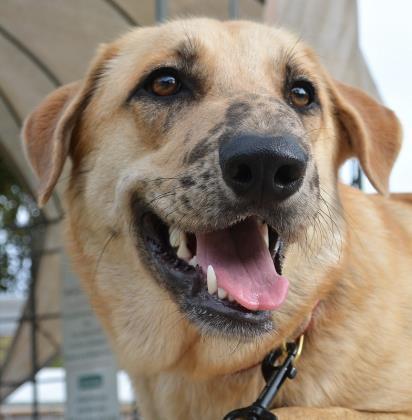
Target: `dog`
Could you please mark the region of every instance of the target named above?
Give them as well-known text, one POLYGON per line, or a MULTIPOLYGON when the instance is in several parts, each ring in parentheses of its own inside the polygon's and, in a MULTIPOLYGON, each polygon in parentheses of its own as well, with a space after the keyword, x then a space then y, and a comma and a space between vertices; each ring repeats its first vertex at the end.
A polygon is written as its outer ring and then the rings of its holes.
POLYGON ((412 407, 412 261, 412 195, 388 195, 388 178, 401 146, 401 127, 394 113, 361 91, 332 79, 309 47, 285 30, 245 21, 222 22, 204 18, 171 21, 160 26, 134 29, 113 43, 101 46, 84 80, 56 89, 27 118, 22 132, 26 153, 39 181, 39 206, 47 203, 68 156, 72 164, 66 196, 67 242, 73 265, 108 336, 119 363, 132 378, 143 419, 221 419, 228 411, 251 404, 265 385, 259 367, 266 354, 287 342, 296 342, 303 333, 305 338, 301 357, 295 364, 299 375, 293 380, 287 380, 274 401, 273 412, 281 419, 411 419, 412 407), (338 182, 338 168, 350 157, 356 157, 378 194, 368 195, 338 182))

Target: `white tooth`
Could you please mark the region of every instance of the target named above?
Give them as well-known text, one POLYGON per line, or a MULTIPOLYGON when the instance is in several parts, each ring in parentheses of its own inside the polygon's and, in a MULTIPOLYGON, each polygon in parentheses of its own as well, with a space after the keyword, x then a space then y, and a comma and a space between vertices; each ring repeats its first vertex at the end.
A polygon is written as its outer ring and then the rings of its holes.
POLYGON ((197 260, 196 255, 189 261, 189 265, 193 266, 194 267, 198 266, 197 265, 197 260))
POLYGON ((207 269, 207 286, 209 294, 214 294, 218 290, 217 285, 217 281, 215 272, 212 266, 210 264, 207 269))
POLYGON ((190 251, 187 246, 186 238, 186 234, 183 232, 181 232, 180 235, 180 243, 177 253, 178 258, 182 259, 186 261, 190 261, 189 260, 192 256, 191 252, 190 251))
POLYGON ((280 245, 280 240, 278 237, 275 245, 274 250, 276 253, 277 253, 279 249, 280 245))
POLYGON ((179 247, 181 240, 181 231, 177 228, 172 226, 172 227, 169 228, 169 240, 172 247, 179 247))
POLYGON ((269 239, 268 226, 267 224, 263 224, 260 226, 260 230, 263 238, 267 247, 269 247, 269 239))
POLYGON ((234 297, 232 295, 228 294, 228 299, 231 303, 232 302, 234 301, 234 297))
POLYGON ((218 288, 218 295, 219 299, 225 299, 228 295, 227 291, 226 290, 222 288, 218 288))

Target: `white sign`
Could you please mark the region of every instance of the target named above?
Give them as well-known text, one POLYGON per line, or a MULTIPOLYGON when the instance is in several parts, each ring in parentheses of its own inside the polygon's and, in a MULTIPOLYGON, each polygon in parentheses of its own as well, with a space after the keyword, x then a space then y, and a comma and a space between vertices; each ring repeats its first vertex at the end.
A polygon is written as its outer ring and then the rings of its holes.
POLYGON ((117 389, 117 369, 113 355, 100 325, 91 309, 90 305, 76 278, 70 271, 67 264, 63 264, 62 312, 63 316, 63 348, 64 364, 66 371, 66 380, 67 398, 65 420, 120 420, 120 414, 117 389))

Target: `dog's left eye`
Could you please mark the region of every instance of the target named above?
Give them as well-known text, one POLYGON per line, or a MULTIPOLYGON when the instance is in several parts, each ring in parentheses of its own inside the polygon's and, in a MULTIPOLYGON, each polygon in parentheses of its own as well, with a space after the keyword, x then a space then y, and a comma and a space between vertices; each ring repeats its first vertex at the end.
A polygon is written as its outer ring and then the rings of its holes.
POLYGON ((315 94, 313 85, 309 82, 301 80, 303 81, 298 81, 294 82, 289 91, 289 99, 292 105, 297 108, 301 109, 306 108, 313 102, 315 98, 315 94))
POLYGON ((155 95, 164 97, 173 95, 177 94, 180 90, 182 85, 176 72, 171 69, 166 69, 157 73, 152 76, 146 86, 146 90, 155 95))

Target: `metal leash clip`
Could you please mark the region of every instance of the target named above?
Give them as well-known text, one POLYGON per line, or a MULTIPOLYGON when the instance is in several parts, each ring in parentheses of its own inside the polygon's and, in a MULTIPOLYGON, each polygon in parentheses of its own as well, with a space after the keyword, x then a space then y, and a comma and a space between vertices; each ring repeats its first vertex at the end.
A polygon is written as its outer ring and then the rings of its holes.
POLYGON ((286 378, 292 379, 296 377, 297 371, 293 364, 300 356, 303 346, 304 335, 300 335, 298 343, 294 342, 284 344, 279 348, 269 353, 262 362, 262 374, 266 382, 266 385, 255 402, 250 406, 234 410, 227 414, 223 420, 277 420, 277 416, 269 411, 275 397, 286 378), (275 366, 275 363, 283 356, 284 358, 283 362, 275 366))

